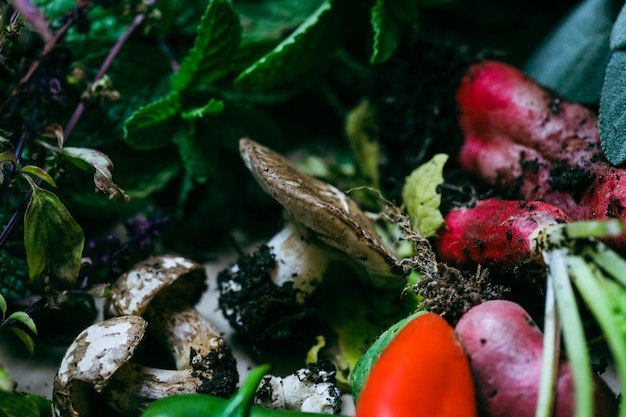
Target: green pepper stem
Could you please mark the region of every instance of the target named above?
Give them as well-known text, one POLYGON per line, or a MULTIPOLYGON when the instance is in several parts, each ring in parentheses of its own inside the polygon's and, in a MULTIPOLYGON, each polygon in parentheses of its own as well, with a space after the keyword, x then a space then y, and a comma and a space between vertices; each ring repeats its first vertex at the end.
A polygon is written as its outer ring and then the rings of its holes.
POLYGON ((247 417, 250 413, 250 409, 253 403, 254 396, 256 395, 256 390, 264 376, 269 372, 270 367, 267 363, 252 370, 245 381, 237 392, 229 401, 223 415, 231 417, 247 417))

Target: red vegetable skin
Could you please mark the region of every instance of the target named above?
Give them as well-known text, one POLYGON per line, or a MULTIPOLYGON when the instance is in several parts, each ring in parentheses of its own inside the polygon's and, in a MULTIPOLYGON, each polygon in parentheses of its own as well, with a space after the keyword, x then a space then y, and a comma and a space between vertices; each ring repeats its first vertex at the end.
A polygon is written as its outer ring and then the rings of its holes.
MULTIPOLYGON (((469 357, 476 387, 479 408, 485 417, 534 417, 538 395, 541 372, 542 344, 542 333, 525 310, 516 303, 503 300, 492 300, 475 306, 462 316, 456 326, 456 331, 462 339, 469 357)), ((570 365, 563 358, 559 367, 555 417, 570 417, 574 415, 575 401, 570 365)), ((616 415, 617 410, 615 397, 603 381, 597 376, 595 383, 595 416, 610 417, 616 415)))
MULTIPOLYGON (((584 106, 562 100, 550 93, 517 69, 501 62, 487 61, 469 67, 455 95, 459 109, 459 124, 466 139, 458 154, 460 167, 481 177, 490 183, 516 189, 520 199, 545 201, 561 208, 574 220, 617 218, 626 219, 626 169, 611 166, 602 153, 597 116, 584 106)), ((626 234, 612 240, 612 245, 623 254, 626 250, 626 234)))
POLYGON ((442 228, 434 242, 434 248, 440 261, 460 267, 473 266, 479 264, 489 268, 494 272, 506 272, 523 263, 542 263, 541 245, 537 243, 537 237, 554 225, 568 221, 568 216, 560 209, 547 203, 535 201, 531 202, 491 199, 481 200, 474 208, 461 208, 450 211, 445 217, 446 227, 442 228))
POLYGON ((384 350, 378 360, 374 363, 356 404, 356 417, 476 417, 475 393, 469 363, 462 345, 451 326, 437 314, 425 313, 412 320, 398 333, 384 350))

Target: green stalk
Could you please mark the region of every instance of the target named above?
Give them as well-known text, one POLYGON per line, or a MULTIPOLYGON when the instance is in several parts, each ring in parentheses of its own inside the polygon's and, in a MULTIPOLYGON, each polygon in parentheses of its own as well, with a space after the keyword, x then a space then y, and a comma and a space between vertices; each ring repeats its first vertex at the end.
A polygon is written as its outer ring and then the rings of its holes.
POLYGON ((626 271, 626 261, 620 256, 601 242, 594 242, 594 246, 587 246, 582 250, 581 255, 585 257, 590 257, 595 265, 596 265, 614 279, 624 286, 626 286, 626 276, 623 271, 626 271))
MULTIPOLYGON (((571 272, 575 284, 588 307, 591 311, 602 330, 615 361, 617 371, 623 387, 626 376, 626 314, 624 310, 626 301, 626 293, 623 287, 603 276, 598 268, 588 264, 584 259, 578 256, 569 256, 566 261, 571 272)), ((626 417, 626 407, 620 407, 619 417, 626 417)))
POLYGON ((549 270, 554 280, 554 288, 556 296, 558 312, 562 321, 562 330, 565 347, 571 367, 576 401, 575 417, 593 417, 593 379, 590 359, 583 327, 569 273, 574 271, 568 269, 570 259, 581 259, 570 255, 569 249, 558 249, 547 253, 549 270))
MULTIPOLYGON (((535 413, 535 417, 550 417, 553 415, 557 380, 557 374, 560 352, 560 324, 558 312, 556 308, 556 301, 554 287, 554 280, 549 269, 547 279, 544 321, 543 351, 541 377, 538 400, 535 413)), ((544 252, 544 257, 546 264, 550 265, 550 254, 544 252)))

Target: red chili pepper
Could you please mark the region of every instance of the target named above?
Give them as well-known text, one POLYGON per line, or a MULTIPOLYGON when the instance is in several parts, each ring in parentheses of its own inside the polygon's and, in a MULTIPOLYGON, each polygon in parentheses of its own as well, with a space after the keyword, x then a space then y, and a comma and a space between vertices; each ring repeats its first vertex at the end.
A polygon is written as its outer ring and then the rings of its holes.
POLYGON ((426 313, 415 318, 402 328, 383 351, 373 366, 358 399, 356 406, 356 417, 475 417, 477 412, 474 387, 469 362, 462 345, 453 328, 439 315, 432 313, 426 313))

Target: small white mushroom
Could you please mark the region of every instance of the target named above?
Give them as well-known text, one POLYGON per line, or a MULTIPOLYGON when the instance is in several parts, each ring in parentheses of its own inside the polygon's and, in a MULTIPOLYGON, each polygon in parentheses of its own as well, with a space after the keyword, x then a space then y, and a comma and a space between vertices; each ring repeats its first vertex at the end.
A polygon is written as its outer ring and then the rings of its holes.
POLYGON ((111 289, 113 293, 106 303, 105 312, 107 316, 136 315, 144 317, 149 322, 149 330, 162 345, 171 352, 178 370, 191 369, 197 372, 202 372, 215 382, 213 387, 205 386, 206 391, 217 396, 228 397, 234 393, 239 378, 235 360, 230 349, 215 327, 196 310, 195 305, 206 289, 206 271, 203 266, 189 259, 173 255, 152 256, 136 265, 116 280, 111 289))
POLYGON ((342 402, 341 391, 336 385, 334 377, 335 373, 313 367, 298 369, 295 373, 283 377, 268 375, 263 378, 255 396, 255 403, 265 408, 327 414, 340 414, 342 402))
POLYGON ((62 360, 54 381, 53 396, 54 414, 60 417, 88 417, 97 414, 96 409, 103 405, 127 416, 137 416, 153 401, 173 394, 202 392, 205 385, 211 382, 207 374, 189 369, 181 370, 160 369, 144 366, 130 361, 144 336, 147 322, 139 316, 120 316, 96 323, 83 330, 69 346, 62 360))

